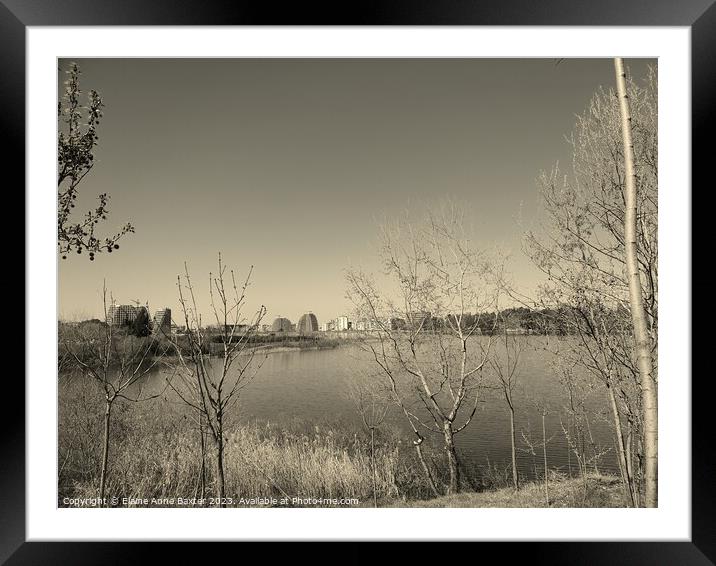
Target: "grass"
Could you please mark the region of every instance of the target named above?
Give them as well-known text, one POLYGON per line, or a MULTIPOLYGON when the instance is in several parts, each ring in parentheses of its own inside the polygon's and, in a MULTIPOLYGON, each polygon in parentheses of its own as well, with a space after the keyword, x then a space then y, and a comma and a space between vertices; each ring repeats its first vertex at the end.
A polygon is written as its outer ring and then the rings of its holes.
MULTIPOLYGON (((371 505, 373 498, 373 481, 369 438, 366 432, 339 425, 318 426, 298 421, 279 425, 274 423, 235 423, 226 443, 225 460, 226 496, 236 499, 260 497, 355 498, 359 505, 371 505)), ((200 436, 192 421, 192 416, 183 405, 161 398, 142 403, 115 402, 112 419, 107 498, 192 498, 200 495, 201 461, 200 436)), ((98 495, 101 454, 102 402, 100 391, 92 391, 92 383, 77 379, 61 386, 59 417, 59 505, 66 498, 90 498, 98 495)), ((376 436, 376 494, 382 500, 397 500, 404 495, 423 497, 429 494, 420 470, 393 432, 386 430, 376 436)), ((205 492, 206 497, 215 496, 215 460, 212 441, 207 437, 205 492)))
MULTIPOLYGON (((620 479, 613 476, 592 475, 587 477, 586 492, 582 478, 572 478, 558 477, 549 483, 549 508, 597 507, 601 508, 616 507, 625 507, 624 494, 620 479)), ((486 491, 478 493, 468 492, 445 496, 425 501, 417 501, 404 505, 408 507, 449 508, 547 508, 545 496, 544 485, 541 481, 524 484, 517 490, 511 487, 486 491)))
MULTIPOLYGON (((341 446, 331 433, 299 434, 274 425, 262 426, 249 424, 240 427, 230 436, 226 446, 225 471, 227 497, 240 498, 272 497, 353 498, 365 506, 372 501, 373 486, 370 459, 366 443, 356 438, 354 447, 341 446)), ((186 430, 162 430, 150 435, 129 435, 125 440, 115 439, 107 490, 108 497, 156 498, 199 497, 200 455, 198 432, 186 430)), ((376 458, 377 491, 381 499, 398 497, 401 471, 398 450, 385 445, 379 448, 376 458)), ((78 478, 62 497, 96 497, 97 476, 88 480, 78 478)), ((207 456, 206 497, 214 496, 214 458, 211 450, 207 456)))
MULTIPOLYGON (((276 426, 269 425, 264 427, 252 425, 242 427, 229 438, 229 457, 227 461, 227 476, 232 478, 227 487, 229 491, 246 497, 275 496, 288 496, 328 498, 353 498, 366 503, 372 498, 372 471, 369 452, 365 443, 356 436, 350 446, 331 431, 314 430, 311 434, 299 433, 276 426)), ((396 447, 385 444, 378 449, 376 456, 377 490, 380 498, 398 496, 399 455, 396 447)))

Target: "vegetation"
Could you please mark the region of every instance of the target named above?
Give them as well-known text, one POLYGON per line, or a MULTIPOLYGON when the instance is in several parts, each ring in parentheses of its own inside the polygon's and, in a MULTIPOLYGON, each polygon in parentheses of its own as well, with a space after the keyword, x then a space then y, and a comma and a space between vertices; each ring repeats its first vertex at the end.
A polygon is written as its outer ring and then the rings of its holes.
MULTIPOLYGON (((248 345, 255 346, 264 346, 296 348, 330 348, 338 346, 340 343, 339 339, 326 338, 317 334, 311 335, 286 335, 278 333, 262 334, 254 333, 245 338, 248 345)), ((224 343, 221 335, 215 335, 210 338, 211 343, 218 344, 224 343)))
POLYGON ((81 220, 75 221, 73 214, 79 194, 79 185, 95 165, 94 150, 99 140, 97 132, 104 105, 102 98, 95 90, 88 90, 86 106, 81 104, 80 69, 75 63, 71 63, 67 72, 68 77, 65 83, 65 89, 58 105, 59 128, 58 143, 58 217, 58 250, 64 260, 69 252, 74 251, 78 254, 87 251, 90 260, 94 260, 95 254, 105 251, 109 253, 119 248, 119 241, 126 233, 135 232, 131 223, 125 224, 117 234, 107 237, 97 236, 95 231, 100 222, 107 219, 109 195, 104 192, 98 196, 98 205, 86 212, 81 220))
MULTIPOLYGON (((648 216, 643 207, 643 191, 636 188, 641 184, 642 169, 637 173, 631 107, 626 82, 626 74, 622 58, 614 58, 620 112, 624 174, 624 221, 623 236, 625 255, 625 269, 629 292, 629 306, 632 320, 635 354, 637 359, 638 377, 641 391, 643 442, 645 507, 657 507, 657 477, 658 425, 655 371, 651 351, 655 341, 649 331, 655 322, 654 317, 650 320, 645 309, 645 297, 655 302, 656 292, 655 285, 648 286, 645 294, 641 280, 640 249, 644 258, 643 247, 648 248, 656 242, 651 233, 652 241, 645 237, 646 231, 638 226, 648 216)), ((649 267, 644 270, 647 278, 654 275, 649 267)), ((652 253, 656 262, 656 252, 652 253)))
POLYGON ((444 507, 455 508, 467 507, 476 508, 538 508, 542 507, 559 508, 578 508, 582 507, 607 508, 624 506, 624 499, 619 479, 611 476, 589 475, 586 498, 580 480, 574 479, 558 474, 553 474, 550 479, 551 493, 548 506, 545 501, 542 485, 536 482, 524 484, 518 492, 511 488, 502 488, 476 493, 463 493, 441 497, 426 501, 411 502, 408 506, 438 508, 444 507))
MULTIPOLYGON (((395 432, 381 429, 375 433, 372 453, 370 435, 336 423, 311 424, 297 421, 281 425, 244 422, 228 435, 224 470, 225 476, 224 497, 245 498, 289 495, 293 497, 356 498, 364 505, 372 504, 375 492, 380 504, 402 498, 428 497, 430 493, 419 470, 399 441, 395 432)), ((114 465, 107 482, 106 497, 130 497, 175 497, 179 494, 201 497, 201 443, 192 419, 193 411, 172 396, 164 396, 145 403, 120 405, 114 416, 115 422, 111 435, 114 465)), ((59 475, 60 506, 65 498, 97 497, 102 449, 95 430, 102 423, 101 391, 78 374, 67 374, 60 381, 59 475)), ((216 497, 220 494, 215 466, 205 469, 205 497, 216 497)))
POLYGON ((207 340, 194 287, 186 263, 184 280, 177 278, 180 303, 186 329, 188 352, 186 356, 178 346, 173 349, 178 354, 178 362, 175 366, 178 383, 173 383, 172 378, 167 378, 167 384, 182 402, 191 409, 200 438, 201 485, 203 491, 206 481, 207 436, 213 441, 215 470, 216 474, 218 506, 225 507, 225 453, 228 446, 230 419, 236 410, 241 391, 258 373, 261 363, 253 364, 257 349, 248 347, 248 339, 255 331, 267 311, 262 304, 247 323, 244 317, 246 295, 253 270, 252 265, 242 283, 238 285, 233 269, 228 272, 219 253, 217 274, 209 274, 209 301, 216 323, 221 329, 221 360, 214 364, 211 358, 204 355, 204 345, 207 340))
MULTIPOLYGON (((225 464, 225 496, 235 500, 265 497, 357 498, 359 506, 395 507, 441 505, 445 498, 435 499, 412 448, 400 441, 400 432, 388 426, 377 426, 374 431, 372 452, 370 432, 347 423, 327 422, 310 423, 296 420, 280 424, 243 421, 229 436, 225 464)), ((117 506, 134 506, 122 498, 175 498, 179 494, 192 498, 201 496, 200 440, 187 407, 168 393, 143 403, 126 403, 117 405, 110 439, 113 465, 106 481, 105 495, 109 501, 115 496, 117 506)), ((76 372, 61 376, 59 392, 59 506, 68 506, 66 498, 97 497, 102 456, 102 443, 96 432, 103 420, 101 388, 76 372)), ((544 506, 542 485, 524 482, 518 492, 510 487, 510 479, 480 470, 466 470, 464 474, 474 482, 476 489, 459 501, 474 500, 478 506, 544 506)), ((605 477, 590 482, 588 498, 583 500, 580 482, 553 473, 550 485, 551 506, 602 506, 605 500, 604 486, 609 487, 607 504, 615 506, 624 504, 617 479, 605 477)), ((215 468, 206 469, 205 498, 215 497, 217 493, 215 468)), ((434 469, 435 478, 446 479, 444 470, 434 469)), ((438 453, 428 453, 429 462, 437 461, 438 453)))
MULTIPOLYGON (((343 341, 333 338, 328 338, 318 335, 310 336, 271 334, 256 334, 246 338, 247 348, 258 348, 269 352, 275 349, 332 349, 341 345, 343 341)), ((188 355, 190 351, 187 335, 176 335, 170 336, 142 333, 139 337, 146 337, 149 350, 150 361, 161 356, 175 356, 178 349, 184 355, 188 355)), ((67 350, 64 346, 69 343, 77 340, 77 331, 97 333, 106 329, 107 324, 97 319, 92 319, 72 324, 59 322, 59 341, 62 346, 58 354, 60 360, 66 357, 67 350)), ((202 344, 202 354, 220 355, 223 349, 221 337, 215 336, 210 338, 208 342, 202 344)), ((131 324, 123 327, 115 327, 112 334, 112 340, 120 344, 127 336, 134 335, 131 324)), ((76 349, 78 355, 82 355, 82 349, 76 349)))
POLYGON ((484 387, 482 371, 491 354, 492 339, 483 342, 470 339, 478 333, 478 320, 468 326, 463 317, 469 311, 478 312, 497 306, 499 290, 493 275, 497 270, 496 263, 482 250, 476 248, 464 226, 465 209, 451 202, 443 207, 415 219, 406 214, 394 222, 381 227, 380 254, 387 280, 378 282, 373 275, 354 270, 347 273, 348 294, 360 318, 368 320, 377 329, 378 343, 365 342, 376 365, 386 395, 401 411, 415 436, 414 443, 419 460, 423 462, 427 479, 438 493, 421 453, 422 433, 439 435, 442 439, 449 472, 448 494, 461 490, 461 467, 454 437, 469 425, 475 415, 484 387), (385 321, 396 317, 406 321, 408 329, 397 331, 385 321), (431 322, 437 318, 446 322, 437 329, 431 322), (396 289, 392 294, 385 287, 396 289))
MULTIPOLYGON (((98 403, 104 408, 102 432, 102 446, 101 465, 99 475, 99 499, 105 499, 106 483, 109 472, 112 431, 112 415, 114 407, 119 403, 146 401, 158 395, 145 396, 143 392, 143 379, 161 362, 163 355, 151 357, 152 341, 136 336, 128 336, 121 340, 115 339, 113 324, 77 326, 74 337, 63 344, 61 361, 67 361, 79 370, 84 378, 94 381, 102 394, 103 400, 98 403)), ((107 293, 105 288, 103 294, 105 319, 107 315, 107 293)))
POLYGON ((151 322, 147 308, 142 307, 138 311, 137 315, 133 321, 129 324, 129 334, 139 337, 146 337, 152 334, 151 322))
POLYGON ((629 91, 632 166, 638 177, 638 193, 630 197, 627 190, 630 166, 625 165, 625 152, 620 104, 614 90, 601 90, 595 94, 587 110, 578 119, 572 139, 574 153, 571 171, 566 176, 557 169, 541 175, 539 182, 545 218, 541 226, 526 235, 526 252, 548 279, 536 298, 524 300, 532 308, 550 309, 559 316, 559 325, 578 338, 572 345, 559 350, 565 368, 581 367, 602 386, 608 399, 623 484, 633 506, 655 505, 656 412, 658 312, 658 168, 656 71, 652 69, 642 85, 628 79, 625 88, 629 91), (636 308, 646 319, 645 329, 635 338, 632 314, 636 308), (628 242, 630 232, 639 245, 628 242), (624 224, 630 219, 633 226, 628 231, 624 224), (627 247, 632 257, 628 262, 627 247))
POLYGON ((264 341, 260 340, 251 343, 260 348, 264 348, 270 351, 276 349, 286 348, 303 350, 318 349, 330 349, 335 348, 341 345, 341 341, 337 339, 318 337, 305 337, 299 336, 297 340, 292 337, 281 338, 277 336, 278 340, 272 340, 264 341))
POLYGON ((510 423, 511 456, 513 485, 515 489, 519 488, 519 477, 517 465, 517 454, 515 416, 516 408, 514 393, 518 386, 520 374, 520 361, 524 343, 514 336, 509 336, 505 329, 503 336, 503 355, 499 356, 496 352, 489 360, 489 364, 495 378, 495 388, 499 390, 505 402, 509 413, 510 423))

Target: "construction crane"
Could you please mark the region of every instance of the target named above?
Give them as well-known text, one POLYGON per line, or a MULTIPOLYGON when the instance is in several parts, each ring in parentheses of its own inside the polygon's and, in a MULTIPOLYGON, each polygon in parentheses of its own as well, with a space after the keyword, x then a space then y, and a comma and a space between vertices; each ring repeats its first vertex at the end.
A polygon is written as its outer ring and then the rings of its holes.
MULTIPOLYGON (((135 299, 130 301, 133 303, 134 303, 137 308, 140 306, 141 302, 140 300, 135 299)), ((148 300, 144 305, 147 309, 148 311, 148 300)))

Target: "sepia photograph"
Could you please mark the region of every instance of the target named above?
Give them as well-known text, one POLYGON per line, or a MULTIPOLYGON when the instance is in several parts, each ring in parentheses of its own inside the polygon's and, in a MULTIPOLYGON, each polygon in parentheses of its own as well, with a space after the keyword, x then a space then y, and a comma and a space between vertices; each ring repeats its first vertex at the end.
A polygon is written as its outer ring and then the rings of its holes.
POLYGON ((658 58, 270 58, 97 58, 57 59, 57 507, 66 508, 658 508, 658 249, 658 58))

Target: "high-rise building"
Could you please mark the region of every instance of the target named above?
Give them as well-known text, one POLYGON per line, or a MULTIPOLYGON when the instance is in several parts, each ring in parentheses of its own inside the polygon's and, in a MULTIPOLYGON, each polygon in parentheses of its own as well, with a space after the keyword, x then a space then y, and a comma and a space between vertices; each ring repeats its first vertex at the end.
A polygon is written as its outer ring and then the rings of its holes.
POLYGON ((136 318, 140 309, 132 305, 116 305, 112 304, 108 310, 107 319, 107 323, 114 326, 120 326, 132 323, 136 318))
POLYGON ((271 332, 291 332, 292 328, 292 324, 290 320, 284 317, 277 317, 273 322, 271 328, 271 332))
POLYGON ((350 322, 347 316, 342 315, 335 318, 335 331, 346 331, 351 327, 350 322))
POLYGON ((306 313, 300 317, 299 321, 297 324, 296 330, 301 334, 308 334, 319 331, 319 326, 316 315, 312 313, 306 313))
POLYGON ((171 334, 171 308, 164 308, 156 311, 154 316, 153 323, 153 332, 160 334, 171 334))

